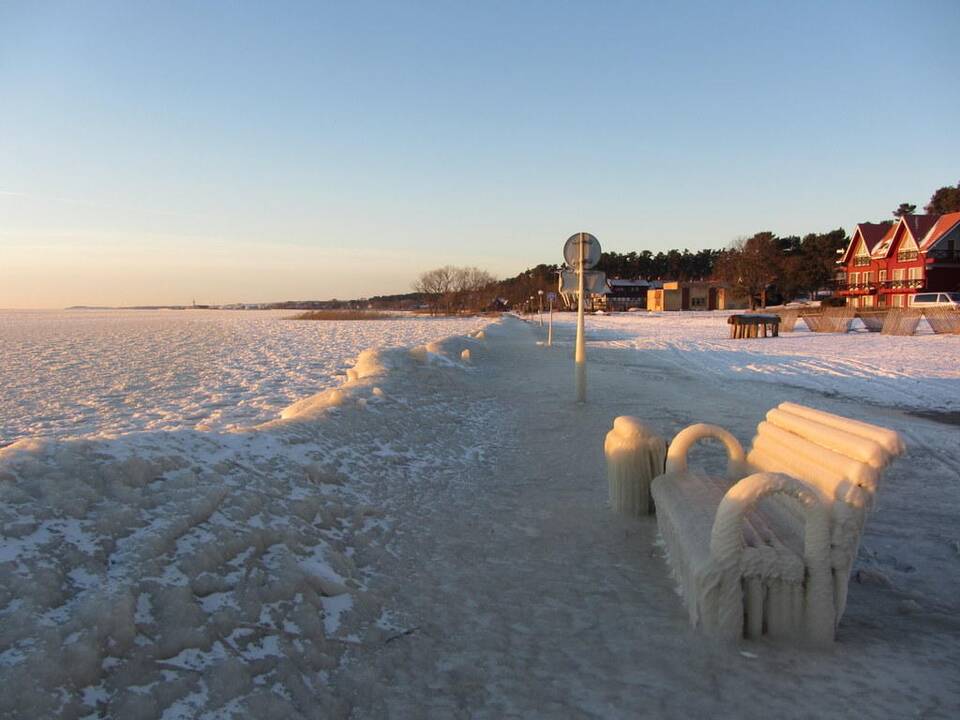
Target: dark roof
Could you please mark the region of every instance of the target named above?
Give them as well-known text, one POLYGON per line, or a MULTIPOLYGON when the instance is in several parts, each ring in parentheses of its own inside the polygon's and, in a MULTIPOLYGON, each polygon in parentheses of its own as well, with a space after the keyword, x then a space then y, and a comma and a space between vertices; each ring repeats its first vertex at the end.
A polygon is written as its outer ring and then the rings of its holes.
POLYGON ((874 249, 891 229, 893 226, 893 221, 885 221, 880 223, 875 223, 863 222, 858 224, 851 236, 850 242, 842 257, 840 262, 844 263, 848 262, 849 257, 861 238, 863 239, 868 253, 872 253, 874 249))

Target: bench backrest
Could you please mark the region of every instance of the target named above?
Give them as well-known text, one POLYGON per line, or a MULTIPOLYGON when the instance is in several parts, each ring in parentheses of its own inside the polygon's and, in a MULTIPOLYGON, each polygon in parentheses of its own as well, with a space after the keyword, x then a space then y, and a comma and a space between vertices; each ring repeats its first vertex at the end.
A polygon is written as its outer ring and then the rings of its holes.
MULTIPOLYGON (((831 511, 834 524, 834 545, 844 564, 855 554, 866 513, 872 505, 881 470, 896 456, 903 452, 904 446, 900 437, 895 431, 791 403, 785 402, 767 413, 766 420, 760 423, 747 458, 748 465, 756 470, 786 473, 805 481, 816 488, 831 511)), ((784 505, 780 512, 790 513, 789 509, 784 505)))

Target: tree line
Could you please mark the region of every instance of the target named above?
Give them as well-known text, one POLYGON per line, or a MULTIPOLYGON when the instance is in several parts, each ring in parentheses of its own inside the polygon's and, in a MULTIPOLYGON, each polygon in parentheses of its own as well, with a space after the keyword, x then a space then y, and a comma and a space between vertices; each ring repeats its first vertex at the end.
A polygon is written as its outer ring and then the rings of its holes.
POLYGON ((464 312, 476 312, 482 310, 489 301, 490 294, 497 283, 496 278, 488 272, 476 267, 459 267, 448 265, 421 273, 414 285, 414 290, 425 298, 432 314, 456 314, 464 312))
MULTIPOLYGON (((839 253, 850 243, 845 229, 839 228, 828 232, 781 237, 767 230, 736 240, 724 249, 651 251, 603 252, 596 268, 612 278, 679 280, 714 279, 727 284, 736 296, 748 299, 751 308, 815 293, 830 285, 836 272, 839 253)), ((413 285, 419 299, 424 299, 433 313, 456 313, 500 309, 505 305, 519 309, 532 298, 536 303, 539 292, 557 291, 560 265, 540 264, 503 281, 478 268, 446 266, 423 272, 413 285)), ((924 209, 929 215, 960 211, 960 185, 959 181, 956 187, 946 186, 935 191, 924 209)), ((903 202, 893 213, 894 217, 912 214, 917 205, 903 202)))

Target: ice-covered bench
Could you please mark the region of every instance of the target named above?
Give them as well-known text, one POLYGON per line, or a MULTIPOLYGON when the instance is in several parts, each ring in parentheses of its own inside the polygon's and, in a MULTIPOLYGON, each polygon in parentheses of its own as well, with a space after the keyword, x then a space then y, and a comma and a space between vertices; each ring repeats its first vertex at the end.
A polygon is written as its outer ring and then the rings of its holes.
POLYGON ((845 606, 849 574, 882 469, 905 448, 895 431, 790 403, 784 403, 767 413, 747 454, 732 434, 715 425, 695 424, 679 432, 669 447, 664 473, 653 480, 651 487, 661 536, 690 615, 691 623, 722 639, 753 638, 766 634, 823 644, 831 642, 845 606), (728 461, 726 478, 717 478, 687 467, 687 453, 702 438, 716 438, 726 446, 728 461))

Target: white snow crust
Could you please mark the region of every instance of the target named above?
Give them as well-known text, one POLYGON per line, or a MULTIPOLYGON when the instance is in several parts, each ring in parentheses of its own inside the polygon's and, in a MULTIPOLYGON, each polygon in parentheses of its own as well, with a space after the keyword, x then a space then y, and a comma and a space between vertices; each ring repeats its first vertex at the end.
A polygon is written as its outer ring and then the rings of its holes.
POLYGON ((132 310, 0 311, 0 446, 24 437, 111 436, 138 430, 225 430, 255 425, 273 418, 292 403, 324 389, 337 387, 359 352, 367 348, 420 345, 452 335, 470 333, 486 324, 480 318, 434 318, 406 315, 393 319, 336 322, 292 320, 293 311, 132 310))
MULTIPOLYGON (((723 314, 612 315, 588 318, 588 399, 584 406, 574 403, 573 318, 557 317, 553 348, 544 347, 545 331, 517 320, 389 321, 378 337, 371 320, 350 331, 260 315, 186 312, 113 320, 110 313, 83 314, 76 324, 2 313, 4 393, 0 393, 0 423, 7 445, 0 455, 0 717, 227 718, 605 717, 952 717, 960 701, 960 572, 960 463, 956 458, 958 337, 797 334, 769 340, 727 341, 723 314), (760 640, 738 649, 713 645, 692 631, 657 542, 656 521, 609 511, 603 438, 616 416, 635 415, 665 438, 694 422, 720 424, 745 443, 768 410, 786 400, 897 430, 908 454, 886 471, 853 568, 846 611, 830 650, 811 652, 760 640)), ((724 466, 724 453, 698 446, 689 463, 724 466)))
MULTIPOLYGON (((867 332, 858 319, 849 334, 813 333, 798 319, 795 333, 783 333, 777 338, 729 339, 728 312, 636 312, 590 317, 591 338, 595 347, 635 349, 666 364, 709 376, 715 382, 757 382, 808 389, 829 395, 859 398, 866 402, 912 408, 960 410, 960 335, 934 335, 923 321, 917 335, 899 337, 867 332)), ((567 328, 575 321, 566 313, 554 316, 557 326, 567 328)))

